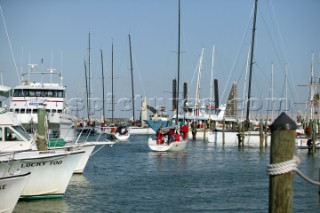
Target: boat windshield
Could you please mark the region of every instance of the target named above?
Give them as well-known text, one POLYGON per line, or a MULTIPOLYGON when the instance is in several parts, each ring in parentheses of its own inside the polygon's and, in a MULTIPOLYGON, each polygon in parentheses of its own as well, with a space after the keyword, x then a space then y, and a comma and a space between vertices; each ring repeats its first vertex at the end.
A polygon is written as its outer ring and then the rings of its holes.
POLYGON ((22 126, 12 126, 12 128, 13 128, 23 137, 29 141, 31 138, 29 134, 27 134, 27 133, 23 128, 22 126))

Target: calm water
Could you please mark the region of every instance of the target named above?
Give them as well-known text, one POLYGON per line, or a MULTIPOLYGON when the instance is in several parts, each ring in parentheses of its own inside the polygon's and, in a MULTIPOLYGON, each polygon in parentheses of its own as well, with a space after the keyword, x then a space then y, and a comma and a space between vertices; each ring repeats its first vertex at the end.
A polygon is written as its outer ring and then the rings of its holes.
MULTIPOLYGON (((269 151, 246 147, 242 149, 235 147, 225 147, 201 141, 189 141, 185 152, 177 153, 157 153, 149 151, 147 144, 147 136, 131 136, 130 141, 117 143, 112 147, 105 147, 90 158, 83 175, 73 175, 64 198, 60 199, 25 201, 19 201, 14 212, 153 212, 246 212, 268 212, 268 196, 269 178, 266 172, 266 167, 269 162, 269 151)), ((320 212, 320 198, 318 194, 318 187, 306 183, 295 174, 294 187, 294 201, 293 212, 320 212)), ((307 150, 299 150, 296 154, 302 161, 298 168, 304 173, 315 180, 319 179, 320 156, 319 152, 313 157, 307 154, 307 150)))

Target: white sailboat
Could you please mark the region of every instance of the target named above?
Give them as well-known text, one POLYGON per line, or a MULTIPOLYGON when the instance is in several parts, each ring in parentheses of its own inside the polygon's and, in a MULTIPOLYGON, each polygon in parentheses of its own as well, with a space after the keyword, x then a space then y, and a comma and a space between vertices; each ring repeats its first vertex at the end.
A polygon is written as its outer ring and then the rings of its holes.
MULTIPOLYGON (((168 141, 172 142, 166 143, 162 141, 158 141, 160 136, 162 137, 163 131, 162 133, 162 128, 160 128, 157 133, 157 139, 152 139, 150 136, 148 139, 148 145, 151 150, 154 151, 158 152, 171 151, 175 152, 184 150, 186 148, 187 142, 187 137, 182 137, 180 141, 180 139, 176 139, 172 141, 171 140, 169 133, 168 136, 168 141)), ((178 78, 177 82, 176 99, 177 97, 176 106, 176 112, 175 123, 178 124, 179 106, 179 91, 180 71, 180 0, 178 0, 178 59, 177 80, 178 78)), ((177 127, 178 126, 174 127, 177 132, 177 127)), ((173 127, 168 128, 173 130, 173 127)))
MULTIPOLYGON (((103 113, 103 121, 101 126, 99 130, 97 130, 101 133, 107 134, 109 139, 112 140, 122 141, 126 141, 129 139, 130 135, 130 131, 128 127, 126 126, 120 125, 120 126, 107 126, 105 120, 105 113, 103 113)), ((112 116, 111 120, 112 124, 113 125, 114 115, 114 105, 113 101, 114 101, 113 81, 113 43, 112 46, 112 116)), ((104 79, 103 69, 103 63, 102 50, 101 52, 102 72, 102 79, 104 79)), ((103 94, 103 112, 105 107, 104 98, 104 92, 103 94)), ((104 80, 102 81, 103 91, 104 89, 104 80)), ((130 46, 131 46, 130 34, 129 36, 130 46)), ((130 51, 131 53, 131 48, 130 51)))

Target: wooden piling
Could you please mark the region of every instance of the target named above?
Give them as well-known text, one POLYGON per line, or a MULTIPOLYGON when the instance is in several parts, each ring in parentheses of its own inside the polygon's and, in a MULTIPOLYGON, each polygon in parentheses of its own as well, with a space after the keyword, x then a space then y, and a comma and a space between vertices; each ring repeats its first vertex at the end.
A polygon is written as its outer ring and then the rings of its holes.
POLYGON ((264 142, 263 133, 263 126, 262 119, 260 119, 259 125, 259 129, 260 143, 260 149, 263 145, 263 140, 264 142))
POLYGON ((315 154, 316 152, 316 140, 317 140, 316 136, 315 119, 314 121, 313 119, 311 128, 312 140, 312 145, 313 143, 312 149, 312 153, 315 154))
POLYGON ((269 146, 268 145, 268 128, 267 121, 265 121, 265 147, 269 146))
POLYGON ((223 122, 222 135, 222 142, 224 146, 225 143, 225 119, 223 119, 222 122, 223 122))
POLYGON ((202 131, 204 131, 203 135, 203 139, 205 142, 206 138, 207 124, 207 122, 204 126, 204 130, 202 131))
POLYGON ((37 113, 38 120, 37 127, 37 135, 36 140, 37 146, 39 151, 43 151, 47 150, 47 141, 48 143, 47 136, 47 130, 48 132, 46 121, 47 123, 46 114, 46 109, 43 107, 39 107, 37 113))
MULTIPOLYGON (((270 160, 270 164, 282 163, 293 159, 294 154, 295 150, 295 133, 297 126, 295 122, 288 116, 283 112, 273 123, 271 126, 271 137, 270 160)), ((270 175, 269 182, 269 213, 288 212, 292 212, 293 190, 293 171, 287 173, 278 175, 270 175)))

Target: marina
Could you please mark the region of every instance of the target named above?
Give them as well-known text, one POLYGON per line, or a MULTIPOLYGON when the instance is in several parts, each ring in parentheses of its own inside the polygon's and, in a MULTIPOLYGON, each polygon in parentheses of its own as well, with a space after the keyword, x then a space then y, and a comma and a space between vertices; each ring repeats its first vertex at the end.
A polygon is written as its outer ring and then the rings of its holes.
POLYGON ((222 212, 233 213, 320 212, 320 73, 319 18, 320 2, 312 1, 307 4, 296 1, 249 0, 245 2, 218 0, 187 1, 183 0, 138 1, 80 1, 76 3, 60 0, 54 2, 22 1, 4 1, 0 3, 2 29, 0 37, 0 111, 0 212, 66 213, 71 212, 222 212))
MULTIPOLYGON (((225 145, 205 142, 201 140, 189 141, 186 148, 183 152, 154 152, 148 149, 147 136, 134 135, 126 142, 120 142, 111 147, 102 149, 91 157, 82 175, 73 175, 63 199, 19 201, 13 212, 88 212, 92 211, 99 212, 212 212, 245 213, 249 212, 254 213, 268 212, 269 177, 266 171, 270 153, 269 148, 262 148, 245 146, 241 148, 231 145, 225 145)), ((293 212, 304 212, 315 213, 320 211, 319 194, 319 188, 306 182, 294 173, 293 212)), ((319 179, 320 156, 318 151, 314 156, 309 154, 307 150, 297 149, 295 153, 301 160, 299 168, 303 173, 314 180, 319 179)))

